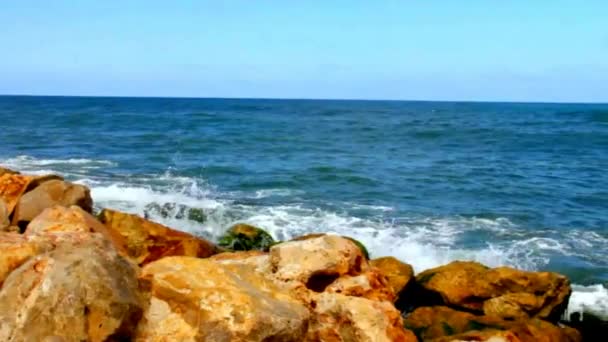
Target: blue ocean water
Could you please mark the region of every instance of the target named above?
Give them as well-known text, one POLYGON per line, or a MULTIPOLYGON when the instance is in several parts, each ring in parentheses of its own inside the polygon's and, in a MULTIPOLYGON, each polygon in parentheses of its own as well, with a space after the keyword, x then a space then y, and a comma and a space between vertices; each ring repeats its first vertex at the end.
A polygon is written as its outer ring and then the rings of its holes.
POLYGON ((356 236, 369 246, 373 255, 394 255, 414 265, 417 271, 456 259, 474 259, 490 265, 510 265, 529 269, 558 271, 569 275, 576 284, 589 285, 608 282, 608 105, 358 101, 125 98, 52 97, 23 97, 0 96, 0 164, 27 172, 58 172, 70 179, 91 186, 96 204, 141 214, 148 203, 176 203, 203 209, 208 218, 204 225, 178 217, 156 218, 170 226, 214 238, 234 222, 243 221, 261 225, 281 240, 304 232, 327 231, 356 236))

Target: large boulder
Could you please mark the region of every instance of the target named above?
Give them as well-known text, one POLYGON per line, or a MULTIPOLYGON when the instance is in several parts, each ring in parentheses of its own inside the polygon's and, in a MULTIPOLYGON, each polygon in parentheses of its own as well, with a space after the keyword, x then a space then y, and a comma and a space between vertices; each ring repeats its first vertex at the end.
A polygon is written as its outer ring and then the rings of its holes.
POLYGON ((521 320, 507 320, 494 316, 479 316, 471 313, 459 311, 442 306, 422 307, 417 309, 405 318, 404 324, 406 328, 411 330, 423 341, 490 341, 549 342, 581 342, 580 334, 570 328, 562 328, 545 321, 536 318, 521 320))
POLYGON ((112 234, 120 236, 128 253, 128 255, 140 265, 144 265, 153 261, 169 256, 177 256, 208 257, 218 252, 216 246, 212 243, 208 241, 183 232, 177 231, 154 222, 145 219, 136 215, 124 213, 108 209, 104 209, 98 216, 112 234))
POLYGON ((209 259, 201 259, 189 257, 166 257, 145 266, 142 272, 141 279, 143 286, 149 290, 151 295, 149 303, 137 330, 136 341, 302 341, 305 335, 309 319, 309 313, 307 309, 268 279, 246 265, 219 263, 209 259))
POLYGON ((15 208, 12 220, 13 225, 23 225, 24 222, 28 222, 33 219, 45 209, 58 205, 68 207, 74 205, 78 206, 87 212, 91 213, 93 203, 90 195, 90 191, 86 186, 71 183, 60 180, 54 179, 42 183, 32 190, 22 195, 15 208))
POLYGON ((19 172, 6 168, 0 166, 0 176, 4 174, 19 174, 19 172))
POLYGON ((315 296, 313 308, 313 316, 306 341, 344 342, 348 341, 367 342, 417 342, 416 338, 412 332, 403 328, 403 322, 399 311, 389 302, 383 302, 331 293, 322 293, 315 296))
POLYGON ((270 261, 278 279, 283 280, 299 281, 308 284, 310 289, 321 292, 330 284, 339 277, 348 274, 353 275, 360 274, 367 265, 364 255, 355 243, 342 237, 334 235, 324 235, 304 240, 290 241, 275 245, 270 250, 270 261))
POLYGON ((425 290, 420 296, 423 302, 426 298, 430 305, 438 299, 446 305, 510 319, 518 318, 535 317, 553 320, 558 320, 566 307, 571 291, 570 284, 568 278, 560 274, 548 272, 528 272, 506 267, 491 269, 481 264, 474 262, 455 262, 422 272, 416 278, 417 283, 425 290))
POLYGON ((262 229, 248 224, 241 223, 234 225, 230 228, 219 238, 218 243, 221 247, 234 251, 241 251, 258 250, 267 251, 275 242, 271 235, 262 229))
POLYGON ((372 260, 369 262, 371 266, 377 269, 386 276, 389 285, 393 290, 396 296, 395 300, 411 285, 414 278, 414 273, 413 268, 411 265, 404 263, 393 257, 383 257, 372 260))
POLYGON ((28 236, 73 232, 99 233, 107 239, 112 242, 114 246, 121 254, 126 255, 125 242, 122 236, 116 232, 108 228, 100 222, 93 216, 78 206, 72 206, 68 208, 57 205, 46 209, 29 223, 24 234, 28 236))
POLYGON ((66 233, 60 235, 64 243, 59 243, 53 251, 33 257, 11 273, 6 279, 0 291, 0 341, 107 341, 128 340, 133 333, 137 319, 141 316, 141 300, 138 293, 137 267, 119 255, 108 241, 98 234, 66 233), (69 239, 68 236, 81 236, 77 239, 69 239))
POLYGON ((5 173, 0 175, 0 199, 4 204, 7 218, 10 214, 11 215, 20 198, 26 191, 31 182, 35 179, 31 176, 26 176, 18 174, 5 173))

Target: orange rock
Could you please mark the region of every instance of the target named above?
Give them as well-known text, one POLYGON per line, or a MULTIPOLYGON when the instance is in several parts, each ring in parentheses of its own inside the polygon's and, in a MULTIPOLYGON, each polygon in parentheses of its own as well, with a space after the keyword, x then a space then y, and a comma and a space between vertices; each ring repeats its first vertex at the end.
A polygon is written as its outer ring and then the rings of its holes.
POLYGON ((3 201, 3 200, 0 199, 0 231, 5 231, 10 224, 8 209, 7 208, 3 201))
MULTIPOLYGON (((297 281, 307 283, 312 280, 330 281, 324 285, 328 285, 340 276, 348 274, 360 274, 362 269, 367 267, 367 263, 361 251, 355 243, 343 237, 332 235, 324 235, 299 241, 290 241, 274 245, 270 250, 270 261, 275 272, 275 276, 279 279, 297 281)), ((326 286, 321 286, 321 291, 326 286)))
POLYGON ((44 240, 13 233, 8 233, 0 232, 0 289, 6 277, 13 271, 32 257, 44 252, 52 249, 53 245, 49 242, 44 240))
POLYGON ((78 206, 87 212, 91 212, 93 203, 91 198, 89 189, 84 186, 54 179, 42 183, 32 190, 22 195, 17 204, 14 211, 12 222, 15 225, 30 221, 47 208, 57 205, 68 207, 74 205, 78 206))
POLYGON ((46 209, 29 223, 26 229, 25 234, 29 236, 34 235, 42 235, 51 233, 74 232, 97 232, 113 243, 115 247, 121 254, 126 255, 125 241, 121 235, 109 229, 94 217, 76 205, 69 208, 61 206, 54 206, 46 209))
POLYGON ((140 279, 144 287, 150 289, 151 296, 150 302, 138 327, 135 341, 303 341, 310 315, 307 309, 268 279, 246 265, 230 264, 222 264, 209 259, 203 259, 188 257, 167 257, 144 266, 140 279))
POLYGON ((405 327, 415 332, 419 338, 425 341, 482 341, 501 338, 507 341, 536 342, 580 342, 580 334, 578 340, 576 335, 550 323, 536 318, 512 321, 493 316, 479 316, 441 306, 433 307, 420 307, 407 316, 404 322, 405 327))
POLYGON ((35 178, 31 176, 26 176, 18 174, 5 173, 5 174, 0 175, 0 200, 4 202, 6 212, 8 217, 12 213, 19 200, 23 193, 27 190, 28 186, 32 180, 35 178))
POLYGON ((315 297, 313 314, 306 341, 343 342, 349 341, 368 342, 411 342, 416 342, 416 338, 412 332, 403 328, 403 323, 400 313, 391 303, 374 301, 363 298, 353 297, 332 293, 320 293, 315 297))
POLYGON ((430 293, 434 293, 440 296, 445 304, 466 309, 507 318, 517 318, 530 316, 551 319, 558 319, 567 304, 571 290, 568 278, 560 274, 548 272, 526 272, 507 267, 491 269, 474 262, 457 262, 452 263, 422 272, 416 277, 417 283, 430 293))
POLYGON ((414 272, 412 266, 404 263, 393 257, 384 257, 376 259, 370 261, 370 265, 376 268, 387 277, 388 283, 392 288, 396 295, 395 299, 397 299, 404 289, 408 287, 408 286, 414 278, 414 272))
POLYGON ((19 174, 19 172, 6 168, 0 167, 0 176, 4 174, 19 174))
POLYGON ((325 289, 325 292, 332 293, 338 293, 349 296, 363 297, 372 300, 394 302, 396 298, 395 294, 386 277, 377 268, 370 268, 361 274, 352 276, 348 275, 338 278, 325 289))
POLYGON ((169 256, 179 256, 208 257, 218 252, 217 248, 212 243, 208 241, 183 232, 177 231, 157 223, 152 222, 138 216, 119 212, 108 209, 104 209, 99 216, 100 220, 104 223, 109 231, 120 236, 128 253, 128 255, 140 265, 144 265, 153 261, 169 256))
POLYGON ((118 255, 112 245, 99 234, 89 233, 63 233, 59 238, 60 242, 53 251, 33 257, 10 274, 6 279, 0 291, 0 341, 89 341, 128 340, 134 331, 136 321, 141 314, 141 300, 138 291, 137 274, 137 266, 118 255))

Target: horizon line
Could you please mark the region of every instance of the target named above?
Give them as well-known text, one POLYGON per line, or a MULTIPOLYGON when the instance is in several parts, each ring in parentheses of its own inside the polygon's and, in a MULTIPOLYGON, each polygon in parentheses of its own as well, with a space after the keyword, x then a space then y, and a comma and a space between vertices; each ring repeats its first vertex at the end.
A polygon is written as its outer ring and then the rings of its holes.
POLYGON ((608 105, 608 102, 583 102, 532 100, 523 101, 517 100, 441 100, 419 99, 390 99, 372 98, 368 99, 352 98, 308 98, 304 97, 300 98, 294 97, 241 97, 221 96, 217 97, 193 96, 162 96, 140 95, 76 95, 40 94, 0 94, 0 97, 46 97, 69 98, 113 98, 136 99, 164 99, 217 100, 264 100, 287 101, 355 101, 378 102, 419 102, 460 103, 495 103, 518 104, 562 104, 585 105, 608 105))

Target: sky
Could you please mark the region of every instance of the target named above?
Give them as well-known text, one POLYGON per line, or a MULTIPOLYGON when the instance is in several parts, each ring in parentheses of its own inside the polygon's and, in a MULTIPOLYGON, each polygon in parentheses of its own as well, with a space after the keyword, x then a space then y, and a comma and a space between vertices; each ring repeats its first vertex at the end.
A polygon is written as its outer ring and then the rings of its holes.
POLYGON ((0 2, 0 94, 131 96, 306 98, 570 102, 608 102, 608 0, 488 0, 314 1, 259 0, 175 1, 63 1, 8 0, 0 2))

